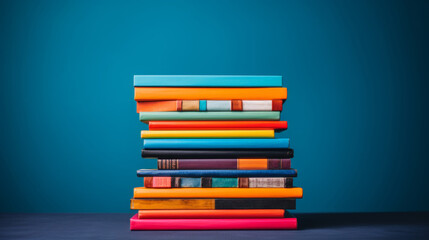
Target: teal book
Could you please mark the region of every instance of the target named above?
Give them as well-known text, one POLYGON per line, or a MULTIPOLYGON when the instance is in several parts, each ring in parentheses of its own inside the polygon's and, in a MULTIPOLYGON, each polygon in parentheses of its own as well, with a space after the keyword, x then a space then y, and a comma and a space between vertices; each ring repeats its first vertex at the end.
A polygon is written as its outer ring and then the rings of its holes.
POLYGON ((280 111, 242 111, 244 112, 236 111, 220 111, 218 112, 139 112, 139 120, 143 122, 147 121, 166 120, 280 120, 280 111))
POLYGON ((234 75, 134 75, 134 86, 137 87, 282 87, 282 76, 268 76, 234 75))

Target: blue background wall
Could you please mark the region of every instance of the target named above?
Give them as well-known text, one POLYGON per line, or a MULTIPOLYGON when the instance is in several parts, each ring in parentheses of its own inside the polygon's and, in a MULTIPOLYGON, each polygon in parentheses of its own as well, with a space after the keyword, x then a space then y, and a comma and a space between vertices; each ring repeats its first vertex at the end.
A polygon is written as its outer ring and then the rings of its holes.
POLYGON ((1 36, 0 40, 1 76, 1 128, 0 208, 1 212, 128 212, 132 188, 143 184, 135 175, 136 169, 155 166, 139 157, 142 142, 138 132, 146 127, 138 121, 133 98, 132 78, 134 74, 261 74, 284 75, 289 94, 282 117, 289 122, 290 129, 280 135, 291 138, 296 154, 292 165, 299 170, 298 184, 304 188, 304 199, 298 202, 298 212, 412 211, 429 209, 427 145, 428 123, 428 3, 415 1, 297 1, 17 1, 0 2, 1 36))

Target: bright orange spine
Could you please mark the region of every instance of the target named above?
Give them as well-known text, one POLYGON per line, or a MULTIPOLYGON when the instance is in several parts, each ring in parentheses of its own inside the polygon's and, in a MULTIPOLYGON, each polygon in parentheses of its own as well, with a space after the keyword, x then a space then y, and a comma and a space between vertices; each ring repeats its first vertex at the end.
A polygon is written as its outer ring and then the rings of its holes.
POLYGON ((302 198, 302 188, 181 188, 159 189, 139 187, 135 187, 134 190, 134 198, 302 198))
POLYGON ((238 165, 237 169, 242 170, 253 170, 264 169, 268 169, 268 159, 238 159, 238 165))
POLYGON ((139 210, 138 215, 138 219, 205 219, 228 218, 284 218, 284 209, 239 209, 241 210, 234 209, 231 210, 139 210))
POLYGON ((255 130, 278 129, 287 129, 288 126, 287 121, 149 121, 149 130, 218 130, 222 129, 227 130, 255 130))
POLYGON ((176 87, 134 87, 135 93, 134 99, 137 101, 160 100, 175 100, 179 99, 184 100, 193 100, 197 99, 212 100, 230 100, 232 95, 235 99, 251 100, 280 99, 287 99, 287 89, 278 87, 276 88, 206 88, 196 87, 192 88, 176 87))
POLYGON ((137 102, 137 113, 144 112, 149 112, 168 111, 177 111, 177 101, 175 100, 173 101, 151 101, 141 102, 137 102))

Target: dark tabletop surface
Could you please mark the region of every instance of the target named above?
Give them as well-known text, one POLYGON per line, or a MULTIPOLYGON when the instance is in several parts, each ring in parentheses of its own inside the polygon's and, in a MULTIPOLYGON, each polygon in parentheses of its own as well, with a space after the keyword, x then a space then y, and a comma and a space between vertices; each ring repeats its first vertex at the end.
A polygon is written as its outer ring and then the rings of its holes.
POLYGON ((242 230, 236 231, 129 231, 129 219, 132 214, 90 214, 86 213, 78 214, 0 214, 0 239, 105 239, 181 239, 185 240, 196 239, 214 239, 218 240, 253 239, 361 239, 429 239, 429 212, 423 213, 358 213, 324 214, 294 214, 298 219, 299 230, 292 231, 288 230, 275 230, 263 231, 259 230, 249 231, 242 230))

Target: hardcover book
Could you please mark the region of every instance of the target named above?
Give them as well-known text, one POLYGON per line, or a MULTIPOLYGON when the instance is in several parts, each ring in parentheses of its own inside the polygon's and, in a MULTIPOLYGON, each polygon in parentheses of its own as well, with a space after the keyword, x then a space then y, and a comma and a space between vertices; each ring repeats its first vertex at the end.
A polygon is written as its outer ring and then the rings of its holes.
POLYGON ((228 129, 243 130, 271 129, 278 130, 282 130, 287 129, 288 126, 287 121, 149 121, 149 130, 224 130, 228 129))
POLYGON ((147 121, 164 120, 279 120, 280 116, 280 111, 248 111, 244 112, 232 111, 208 112, 194 112, 188 111, 190 112, 139 112, 139 120, 143 122, 147 121))
POLYGON ((282 87, 282 76, 263 76, 241 75, 134 75, 134 86, 137 87, 282 87))
POLYGON ((289 147, 289 138, 263 139, 254 139, 250 138, 248 139, 143 139, 143 148, 146 149, 233 149, 237 148, 242 149, 258 149, 262 148, 273 149, 281 149, 289 147))
POLYGON ((211 100, 231 100, 232 95, 235 99, 250 100, 264 100, 271 99, 273 100, 278 99, 282 100, 287 98, 287 89, 282 87, 252 88, 221 88, 183 87, 134 87, 134 99, 137 101, 169 100, 194 100, 198 99, 211 100))
POLYGON ((167 210, 171 209, 182 210, 192 210, 199 209, 203 210, 220 209, 296 209, 296 199, 288 198, 222 198, 212 199, 204 198, 206 199, 174 198, 158 198, 154 199, 146 198, 133 198, 131 201, 131 209, 140 210, 167 210))
POLYGON ((214 150, 194 149, 142 149, 142 158, 154 158, 165 159, 169 158, 180 159, 188 159, 211 158, 293 158, 294 153, 292 149, 289 148, 285 149, 212 149, 214 150))
POLYGON ((181 188, 159 189, 155 188, 136 187, 134 190, 134 198, 302 198, 302 188, 296 188, 298 187, 290 188, 181 188))
POLYGON ((287 169, 291 168, 291 159, 277 159, 269 158, 271 159, 263 158, 234 158, 230 159, 157 159, 158 170, 193 170, 214 169, 225 170, 229 169, 246 170, 281 169, 287 169))
POLYGON ((141 219, 208 219, 237 218, 235 219, 244 218, 285 218, 285 209, 233 209, 223 210, 217 209, 219 210, 138 210, 138 218, 141 219))
POLYGON ((203 177, 188 178, 186 177, 144 177, 144 187, 151 188, 171 188, 192 187, 215 188, 227 187, 234 188, 238 187, 243 188, 289 188, 293 187, 293 178, 288 177, 286 178, 276 177, 278 178, 248 178, 244 177, 236 178, 225 178, 203 177))
POLYGON ((145 169, 137 170, 137 176, 140 177, 166 176, 169 177, 296 177, 298 172, 294 169, 268 170, 214 170, 210 169, 206 170, 163 170, 145 169))
POLYGON ((177 139, 186 138, 223 138, 221 139, 228 138, 274 138, 274 130, 155 130, 157 131, 151 130, 148 131, 144 129, 141 133, 141 138, 145 139, 154 138, 179 138, 177 139))

